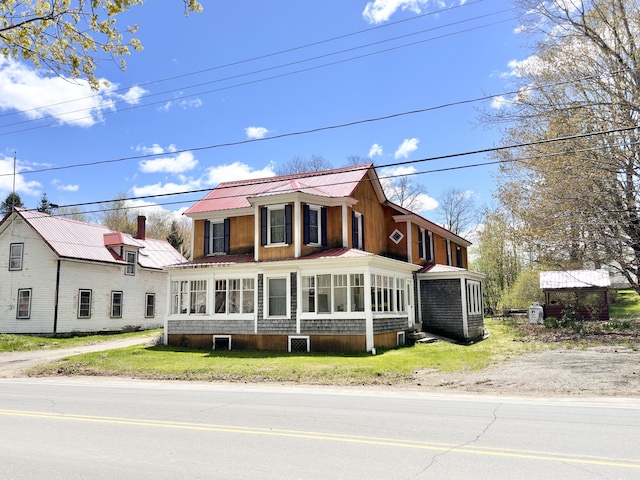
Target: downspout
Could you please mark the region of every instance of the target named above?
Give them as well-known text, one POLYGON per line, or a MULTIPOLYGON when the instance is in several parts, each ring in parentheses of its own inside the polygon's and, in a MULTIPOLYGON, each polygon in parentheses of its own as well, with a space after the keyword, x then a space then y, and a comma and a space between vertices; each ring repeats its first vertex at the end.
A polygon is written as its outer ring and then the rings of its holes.
POLYGON ((57 333, 58 309, 59 290, 60 286, 60 274, 61 262, 59 258, 57 261, 57 267, 56 280, 54 300, 54 310, 53 333, 57 333))

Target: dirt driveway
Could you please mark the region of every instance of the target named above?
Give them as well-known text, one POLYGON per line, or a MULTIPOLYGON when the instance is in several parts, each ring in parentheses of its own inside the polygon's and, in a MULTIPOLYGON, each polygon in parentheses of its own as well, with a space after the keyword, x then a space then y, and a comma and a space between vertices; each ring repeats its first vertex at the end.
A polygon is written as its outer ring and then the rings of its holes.
POLYGON ((628 347, 612 346, 600 346, 581 349, 563 347, 524 354, 481 370, 451 373, 445 373, 434 370, 416 371, 414 387, 422 389, 452 393, 474 392, 491 395, 530 396, 611 396, 640 397, 640 351, 628 347))
POLYGON ((48 350, 44 349, 20 352, 0 352, 0 378, 7 378, 24 376, 23 371, 37 365, 79 354, 121 348, 135 345, 148 343, 156 341, 158 335, 150 336, 110 340, 92 344, 63 349, 52 349, 48 350))

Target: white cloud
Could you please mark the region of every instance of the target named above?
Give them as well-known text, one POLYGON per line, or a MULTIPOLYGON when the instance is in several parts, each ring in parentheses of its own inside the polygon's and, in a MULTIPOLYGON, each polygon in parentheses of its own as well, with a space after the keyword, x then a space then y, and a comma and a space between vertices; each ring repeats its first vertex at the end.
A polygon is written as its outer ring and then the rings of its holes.
POLYGON ((265 137, 265 135, 271 132, 267 129, 263 127, 258 127, 253 126, 245 128, 245 130, 247 138, 252 139, 260 139, 265 137))
POLYGON ((260 170, 255 170, 250 166, 240 162, 233 162, 235 163, 208 168, 206 183, 210 185, 216 185, 220 183, 234 180, 260 178, 275 176, 275 165, 272 163, 260 170))
POLYGON ((401 145, 398 148, 394 154, 395 159, 403 158, 407 158, 412 153, 417 150, 418 146, 419 140, 418 138, 412 138, 410 139, 405 139, 401 145))
POLYGON ((117 94, 117 84, 112 84, 108 87, 103 87, 97 92, 91 90, 89 85, 85 80, 64 78, 49 74, 45 71, 35 69, 23 63, 9 59, 0 59, 0 110, 14 110, 20 112, 30 120, 45 119, 54 119, 57 123, 83 127, 89 127, 103 120, 103 113, 117 110, 115 102, 123 100, 134 105, 146 91, 139 87, 133 87, 123 94, 117 94))
POLYGON ((429 4, 430 0, 375 0, 367 3, 363 12, 362 13, 363 16, 369 23, 378 24, 382 23, 388 20, 398 9, 411 11, 417 14, 422 13, 423 7, 429 4))
POLYGON ((500 95, 493 98, 492 99, 491 104, 491 108, 500 110, 507 102, 506 98, 504 96, 500 95))
POLYGON ((376 143, 377 144, 373 144, 369 151, 368 157, 372 158, 375 156, 381 156, 383 153, 383 149, 380 145, 376 143))
MULTIPOLYGON (((13 191, 14 175, 14 159, 11 157, 0 156, 0 201, 5 199, 7 195, 13 191)), ((22 162, 19 159, 16 164, 15 187, 16 194, 37 195, 41 192, 42 185, 36 181, 27 181, 24 176, 19 172, 29 170, 23 166, 22 162)))
MULTIPOLYGON (((192 170, 198 165, 198 160, 196 160, 192 152, 181 152, 176 155, 172 155, 154 159, 139 161, 140 170, 144 173, 159 173, 163 172, 177 174, 192 170)), ((155 152, 161 154, 162 152, 155 152)), ((154 147, 158 147, 156 144, 154 147)))
POLYGON ((417 196, 417 201, 423 208, 417 213, 424 214, 434 210, 438 207, 439 203, 437 200, 431 197, 427 194, 421 194, 417 196))
POLYGON ((160 182, 154 184, 143 186, 135 186, 131 189, 134 196, 146 196, 161 195, 161 194, 189 192, 189 191, 201 188, 201 182, 198 180, 188 180, 183 183, 172 183, 172 182, 163 184, 160 182))
POLYGON ((158 110, 163 111, 168 111, 175 106, 183 109, 184 110, 191 108, 197 108, 203 105, 203 101, 199 98, 186 98, 181 100, 170 100, 160 107, 158 107, 158 110))
POLYGON ((79 190, 79 185, 71 185, 73 184, 66 185, 62 184, 61 180, 55 179, 50 182, 56 187, 56 189, 60 191, 64 191, 75 192, 79 190))

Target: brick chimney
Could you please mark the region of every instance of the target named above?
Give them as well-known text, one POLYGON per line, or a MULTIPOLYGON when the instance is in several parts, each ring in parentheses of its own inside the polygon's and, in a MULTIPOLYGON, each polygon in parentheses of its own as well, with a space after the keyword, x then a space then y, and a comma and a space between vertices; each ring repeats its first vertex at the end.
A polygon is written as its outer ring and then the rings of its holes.
POLYGON ((146 217, 141 215, 140 214, 137 218, 137 233, 135 237, 136 239, 145 240, 146 234, 146 217))

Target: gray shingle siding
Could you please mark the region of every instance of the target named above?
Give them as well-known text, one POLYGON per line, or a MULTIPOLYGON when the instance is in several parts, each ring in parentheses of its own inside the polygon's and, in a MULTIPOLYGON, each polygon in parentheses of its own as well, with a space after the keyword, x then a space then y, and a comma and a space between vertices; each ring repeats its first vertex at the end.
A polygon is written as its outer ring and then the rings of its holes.
POLYGON ((206 320, 191 319, 187 320, 168 320, 168 334, 250 334, 254 333, 254 320, 235 320, 231 319, 217 320, 206 320))
POLYGON ((467 323, 468 325, 468 334, 469 338, 476 338, 484 336, 484 321, 482 313, 477 315, 468 315, 467 323))
POLYGON ((364 318, 360 319, 301 319, 301 334, 327 334, 350 335, 364 335, 366 332, 366 322, 364 318))
POLYGON ((440 279, 436 280, 420 280, 420 298, 422 313, 422 327, 424 330, 442 334, 456 338, 464 338, 462 305, 461 302, 461 282, 457 279, 440 279))
POLYGON ((391 332, 403 331, 408 329, 408 317, 403 317, 399 318, 373 318, 373 333, 376 334, 391 332))

